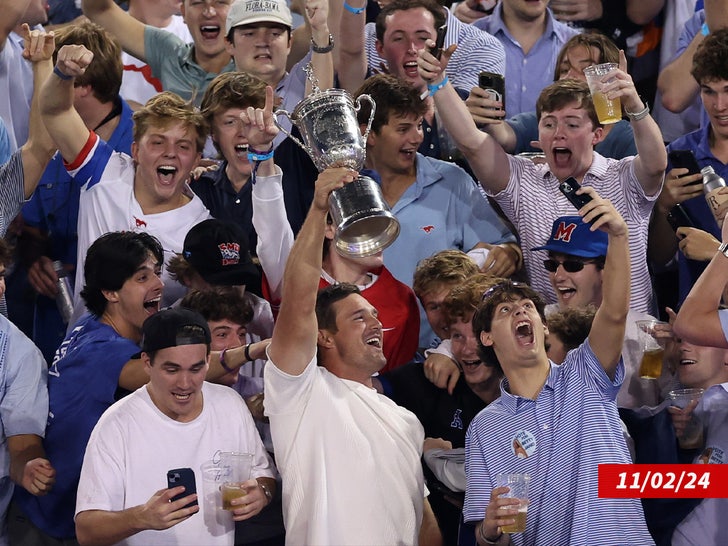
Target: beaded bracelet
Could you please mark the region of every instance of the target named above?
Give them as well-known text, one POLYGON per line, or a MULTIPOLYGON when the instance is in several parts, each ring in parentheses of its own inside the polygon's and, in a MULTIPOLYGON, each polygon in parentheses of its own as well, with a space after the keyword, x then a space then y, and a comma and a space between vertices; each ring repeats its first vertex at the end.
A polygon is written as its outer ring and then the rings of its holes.
POLYGON ((54 65, 53 72, 53 73, 61 79, 66 81, 74 78, 74 76, 67 75, 60 71, 58 67, 54 65))
POLYGON ((446 75, 445 77, 440 83, 436 84, 427 84, 427 89, 429 90, 429 94, 430 96, 434 96, 436 92, 440 90, 444 87, 449 83, 449 79, 446 75))
POLYGON ((363 13, 366 9, 366 6, 356 8, 352 6, 345 0, 343 5, 345 9, 351 13, 355 14, 355 15, 363 13))

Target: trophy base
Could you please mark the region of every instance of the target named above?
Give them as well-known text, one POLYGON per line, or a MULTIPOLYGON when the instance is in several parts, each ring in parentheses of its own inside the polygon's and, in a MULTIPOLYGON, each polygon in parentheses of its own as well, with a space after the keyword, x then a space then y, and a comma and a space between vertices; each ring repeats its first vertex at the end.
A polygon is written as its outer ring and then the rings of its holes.
POLYGON ((382 195, 380 186, 369 177, 360 176, 357 180, 333 192, 329 199, 330 211, 336 230, 334 242, 336 250, 339 254, 349 257, 365 257, 378 253, 392 244, 399 234, 400 228, 399 221, 391 212, 382 195))

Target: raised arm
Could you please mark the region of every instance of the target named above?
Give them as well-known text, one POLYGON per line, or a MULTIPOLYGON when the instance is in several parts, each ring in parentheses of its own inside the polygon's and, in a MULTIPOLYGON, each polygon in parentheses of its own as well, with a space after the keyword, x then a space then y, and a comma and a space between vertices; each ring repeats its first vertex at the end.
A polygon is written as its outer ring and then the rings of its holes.
MULTIPOLYGON (((724 290, 728 284, 728 257, 721 252, 717 252, 713 258, 696 282, 679 310, 673 328, 676 336, 696 345, 728 348, 728 339, 722 327, 718 312, 724 290)), ((722 241, 728 241, 728 222, 723 221, 722 230, 722 241)))
MULTIPOLYGON (((630 124, 633 130, 635 144, 639 153, 634 162, 635 175, 646 194, 651 196, 659 191, 664 178, 665 170, 667 166, 667 156, 661 131, 650 114, 638 120, 632 120, 630 124)), ((615 79, 603 87, 605 94, 611 99, 620 97, 624 111, 634 114, 641 112, 647 107, 639 96, 631 77, 626 71, 627 63, 624 52, 620 50, 620 61, 618 70, 609 75, 615 79)))
MULTIPOLYGON (((468 161, 480 183, 486 190, 495 193, 504 190, 511 174, 507 155, 503 149, 492 137, 478 130, 467 108, 450 83, 434 93, 435 106, 445 128, 468 161)), ((437 59, 427 51, 436 44, 430 39, 426 47, 418 52, 418 65, 420 76, 432 86, 443 83, 445 66, 455 49, 453 45, 443 52, 441 61, 437 59)))
POLYGON ((52 56, 55 49, 54 35, 40 30, 31 30, 27 24, 23 24, 22 32, 25 41, 24 58, 33 62, 33 82, 34 88, 30 112, 28 141, 22 146, 22 157, 24 180, 24 192, 26 200, 31 197, 43 173, 55 150, 55 145, 42 121, 40 113, 39 100, 41 89, 44 83, 51 75, 53 67, 52 62, 52 56))
POLYGON ((123 50, 135 57, 146 62, 144 39, 145 25, 122 9, 112 0, 83 0, 82 7, 84 15, 110 32, 119 42, 123 50))
POLYGON ((52 75, 46 81, 41 91, 40 102, 40 108, 42 119, 51 137, 55 142, 64 160, 70 163, 77 157, 88 141, 90 131, 85 124, 73 105, 74 99, 74 85, 75 77, 82 75, 93 58, 93 52, 80 45, 66 45, 59 50, 55 67, 52 75))
MULTIPOLYGON (((329 46, 330 32, 328 22, 329 4, 329 0, 305 0, 305 15, 311 30, 311 38, 318 48, 329 46)), ((315 75, 318 80, 320 89, 328 89, 334 87, 334 64, 332 52, 317 52, 313 49, 311 59, 311 64, 315 75)), ((306 95, 310 94, 312 88, 311 83, 307 77, 306 84, 306 95)), ((335 47, 339 46, 334 39, 335 47)))
MULTIPOLYGON (((355 13, 347 9, 339 10, 340 16, 339 24, 333 27, 339 33, 334 35, 336 40, 336 46, 334 54, 334 64, 340 87, 353 94, 363 83, 367 74, 367 61, 365 49, 365 35, 366 11, 355 13)), ((356 11, 366 9, 367 0, 347 0, 347 4, 356 11)), ((335 3, 342 0, 330 0, 335 3)))
POLYGON ((578 211, 585 222, 593 222, 592 231, 600 229, 608 234, 608 247, 602 275, 602 302, 595 315, 589 335, 589 344, 609 377, 613 379, 622 352, 630 295, 630 263, 627 225, 610 201, 602 198, 590 187, 583 187, 578 193, 591 195, 594 199, 578 211))
POLYGON ((284 372, 293 375, 300 375, 315 355, 317 348, 318 329, 315 308, 317 294, 322 265, 322 252, 328 207, 328 197, 332 191, 355 179, 357 173, 345 168, 332 168, 322 172, 317 179, 313 203, 288 257, 283 279, 281 307, 274 329, 268 353, 275 365, 284 372))

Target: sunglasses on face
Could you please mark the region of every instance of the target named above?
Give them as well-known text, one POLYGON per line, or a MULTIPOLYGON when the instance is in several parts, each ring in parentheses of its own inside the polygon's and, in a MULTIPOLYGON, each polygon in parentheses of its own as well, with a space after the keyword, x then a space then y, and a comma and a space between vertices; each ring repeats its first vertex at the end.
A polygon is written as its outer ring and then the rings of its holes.
POLYGON ((548 272, 555 273, 560 264, 567 273, 574 273, 583 270, 584 265, 596 263, 593 261, 569 260, 559 261, 552 259, 546 259, 543 263, 545 268, 548 272))

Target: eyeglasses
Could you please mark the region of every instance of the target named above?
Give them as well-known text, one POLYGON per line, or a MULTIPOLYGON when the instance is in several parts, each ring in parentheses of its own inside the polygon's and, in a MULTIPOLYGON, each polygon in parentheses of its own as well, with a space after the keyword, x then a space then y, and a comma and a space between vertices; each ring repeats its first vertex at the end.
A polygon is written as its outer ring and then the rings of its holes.
POLYGON ((584 265, 596 263, 592 260, 585 261, 577 260, 565 260, 561 262, 553 259, 545 259, 543 262, 545 268, 548 272, 555 273, 560 265, 561 265, 567 273, 574 273, 583 270, 584 265))
POLYGON ((499 292, 507 291, 507 290, 515 288, 516 289, 523 289, 529 286, 527 284, 515 281, 506 280, 497 283, 483 293, 481 300, 481 302, 484 302, 499 292))

